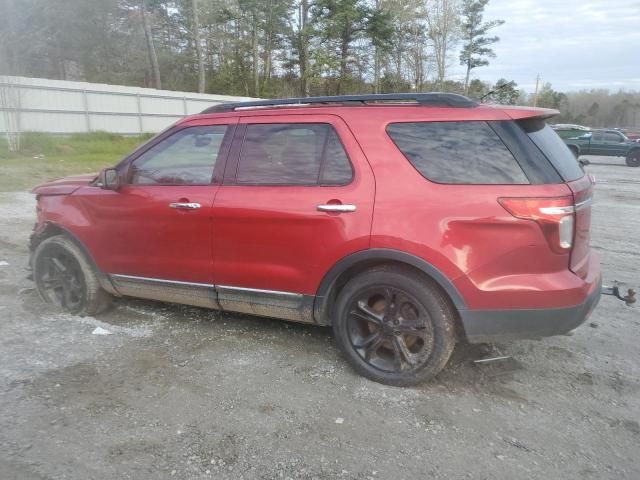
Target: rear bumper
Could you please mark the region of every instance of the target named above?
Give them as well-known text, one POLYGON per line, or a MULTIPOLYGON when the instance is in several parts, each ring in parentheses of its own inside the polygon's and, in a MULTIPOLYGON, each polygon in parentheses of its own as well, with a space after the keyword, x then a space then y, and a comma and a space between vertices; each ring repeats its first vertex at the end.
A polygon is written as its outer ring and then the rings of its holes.
POLYGON ((470 343, 481 343, 496 342, 526 338, 538 338, 564 334, 569 332, 579 326, 587 319, 598 303, 601 293, 601 278, 592 284, 589 294, 584 302, 574 306, 559 308, 535 309, 483 310, 466 310, 460 312, 467 339, 470 343))

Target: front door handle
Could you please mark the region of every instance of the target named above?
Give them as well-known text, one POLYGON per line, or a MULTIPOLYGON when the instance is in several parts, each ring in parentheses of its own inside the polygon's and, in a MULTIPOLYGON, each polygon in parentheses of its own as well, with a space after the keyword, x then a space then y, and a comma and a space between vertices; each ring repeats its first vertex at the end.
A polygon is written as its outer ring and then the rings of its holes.
POLYGON ((352 204, 322 204, 317 206, 317 210, 325 212, 336 212, 341 213, 352 212, 356 211, 356 206, 352 204))
POLYGON ((185 209, 189 210, 198 209, 202 206, 198 203, 184 202, 177 202, 175 203, 171 203, 168 205, 172 208, 177 209, 185 209))

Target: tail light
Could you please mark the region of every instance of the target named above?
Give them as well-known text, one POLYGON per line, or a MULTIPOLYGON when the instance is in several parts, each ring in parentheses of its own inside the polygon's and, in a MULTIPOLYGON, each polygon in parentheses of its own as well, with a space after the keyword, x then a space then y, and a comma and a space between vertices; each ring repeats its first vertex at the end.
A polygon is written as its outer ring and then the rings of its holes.
POLYGON ((568 253, 573 246, 575 217, 575 211, 574 200, 572 196, 560 197, 519 198, 511 197, 498 199, 499 203, 512 215, 518 218, 535 221, 541 228, 552 250, 556 253, 568 253))

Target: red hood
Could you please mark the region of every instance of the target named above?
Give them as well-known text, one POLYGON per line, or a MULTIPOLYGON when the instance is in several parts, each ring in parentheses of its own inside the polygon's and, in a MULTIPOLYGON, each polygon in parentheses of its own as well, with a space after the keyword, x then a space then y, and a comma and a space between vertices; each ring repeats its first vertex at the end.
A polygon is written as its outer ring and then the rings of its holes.
POLYGON ((32 193, 39 195, 65 195, 70 194, 79 188, 87 185, 96 178, 97 174, 85 174, 79 175, 70 176, 44 183, 37 186, 32 189, 32 193))

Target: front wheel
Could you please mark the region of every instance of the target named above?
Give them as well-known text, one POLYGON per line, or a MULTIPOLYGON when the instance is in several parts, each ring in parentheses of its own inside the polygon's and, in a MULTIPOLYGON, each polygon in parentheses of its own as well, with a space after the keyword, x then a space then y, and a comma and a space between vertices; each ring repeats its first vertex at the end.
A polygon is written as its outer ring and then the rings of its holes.
POLYGON ((70 313, 82 315, 94 315, 103 311, 109 306, 112 297, 101 287, 95 271, 80 248, 73 242, 63 235, 58 235, 46 239, 39 244, 34 253, 32 265, 33 269, 33 276, 39 296, 46 302, 70 313))
POLYGON ((639 167, 640 165, 640 150, 636 150, 631 152, 630 153, 626 158, 626 162, 627 166, 632 167, 639 167))
POLYGON ((389 266, 382 266, 365 271, 348 282, 339 294, 334 312, 333 329, 339 348, 356 371, 369 379, 389 385, 402 386, 416 385, 433 377, 443 369, 449 359, 455 345, 454 321, 455 313, 448 300, 435 284, 412 270, 389 266))

